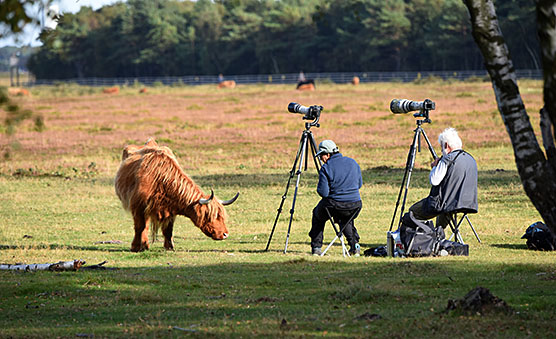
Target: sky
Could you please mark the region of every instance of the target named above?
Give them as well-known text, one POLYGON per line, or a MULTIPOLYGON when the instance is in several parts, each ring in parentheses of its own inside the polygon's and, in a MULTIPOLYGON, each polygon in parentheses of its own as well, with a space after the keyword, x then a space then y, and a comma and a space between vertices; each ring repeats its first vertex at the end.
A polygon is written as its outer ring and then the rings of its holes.
MULTIPOLYGON (((77 13, 82 6, 92 7, 95 10, 106 5, 112 4, 117 2, 121 2, 126 0, 54 0, 51 7, 52 9, 57 10, 62 13, 77 13)), ((11 46, 15 46, 19 47, 26 46, 40 46, 41 44, 37 39, 40 32, 40 28, 27 25, 24 30, 24 32, 18 35, 19 40, 15 41, 14 36, 5 37, 0 39, 0 47, 11 46)), ((51 27, 55 27, 55 23, 49 22, 47 21, 47 26, 51 27)))

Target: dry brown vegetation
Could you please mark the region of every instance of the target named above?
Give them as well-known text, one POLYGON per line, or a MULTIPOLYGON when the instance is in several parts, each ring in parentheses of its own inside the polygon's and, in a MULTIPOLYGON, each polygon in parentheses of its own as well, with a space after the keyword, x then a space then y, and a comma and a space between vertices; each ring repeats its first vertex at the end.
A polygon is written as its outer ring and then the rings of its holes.
MULTIPOLYGON (((144 143, 151 135, 176 151, 184 168, 199 168, 214 164, 220 167, 248 166, 253 169, 287 168, 294 156, 304 123, 301 115, 287 113, 288 102, 294 101, 306 106, 317 104, 325 107, 321 117, 321 127, 312 129, 317 141, 327 138, 335 140, 344 153, 356 157, 363 167, 375 166, 378 159, 381 165, 403 166, 415 123, 411 114, 395 115, 389 112, 389 101, 394 98, 406 98, 414 100, 429 98, 436 102, 437 109, 431 112, 432 123, 424 126, 435 147, 437 134, 447 126, 457 127, 467 148, 473 150, 509 145, 508 137, 498 113, 490 83, 480 82, 466 83, 431 82, 423 84, 382 83, 362 84, 358 86, 323 84, 314 92, 299 92, 291 85, 261 85, 241 86, 232 92, 214 91, 212 86, 169 88, 153 88, 140 96, 134 88, 123 89, 118 96, 104 96, 101 90, 34 88, 32 96, 17 98, 18 104, 44 116, 45 131, 36 132, 32 121, 25 122, 12 137, 1 134, 0 147, 4 153, 13 145, 8 160, 0 162, 0 173, 9 174, 18 168, 39 167, 48 171, 68 161, 75 162, 82 166, 94 161, 99 165, 99 170, 114 173, 121 150, 127 143, 144 143), (106 155, 111 155, 113 161, 106 161, 106 155)), ((542 99, 542 88, 539 82, 528 81, 520 83, 522 94, 535 126, 542 99)), ((513 154, 502 154, 505 162, 513 154)), ((480 157, 487 155, 480 151, 476 154, 480 157)), ((427 163, 428 158, 416 166, 427 163)))

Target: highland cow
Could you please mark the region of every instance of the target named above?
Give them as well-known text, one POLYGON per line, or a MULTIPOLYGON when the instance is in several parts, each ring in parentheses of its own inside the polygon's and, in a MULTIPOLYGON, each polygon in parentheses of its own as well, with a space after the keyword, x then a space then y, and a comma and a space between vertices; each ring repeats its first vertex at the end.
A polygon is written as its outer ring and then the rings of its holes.
POLYGON ((155 140, 151 138, 143 146, 129 145, 124 148, 121 164, 115 179, 115 190, 125 209, 131 212, 134 222, 135 235, 131 245, 131 251, 137 252, 149 249, 148 231, 149 222, 153 239, 160 228, 164 237, 164 247, 168 250, 174 250, 173 235, 173 227, 176 216, 181 215, 188 217, 206 235, 215 240, 222 240, 228 237, 228 230, 226 226, 227 217, 224 206, 233 203, 240 194, 227 201, 216 200, 212 191, 210 197, 206 198, 201 189, 185 173, 180 167, 174 154, 168 147, 158 146, 155 140))
POLYGON ((227 80, 225 81, 221 81, 218 85, 217 87, 220 88, 235 88, 236 86, 236 82, 233 80, 227 80))

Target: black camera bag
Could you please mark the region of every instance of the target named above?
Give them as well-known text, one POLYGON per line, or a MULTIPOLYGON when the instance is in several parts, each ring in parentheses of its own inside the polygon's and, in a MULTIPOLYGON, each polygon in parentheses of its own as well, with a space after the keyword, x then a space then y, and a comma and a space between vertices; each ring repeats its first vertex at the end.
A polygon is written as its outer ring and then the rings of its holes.
POLYGON ((540 250, 551 251, 555 250, 556 246, 556 237, 553 233, 544 223, 540 222, 536 222, 528 227, 525 233, 522 237, 522 239, 527 239, 526 244, 529 249, 536 250, 540 250))
POLYGON ((406 256, 429 256, 435 254, 439 236, 442 234, 442 239, 444 233, 440 231, 438 235, 436 230, 434 224, 431 220, 424 221, 416 219, 411 211, 404 214, 400 228, 400 236, 406 252, 406 256))

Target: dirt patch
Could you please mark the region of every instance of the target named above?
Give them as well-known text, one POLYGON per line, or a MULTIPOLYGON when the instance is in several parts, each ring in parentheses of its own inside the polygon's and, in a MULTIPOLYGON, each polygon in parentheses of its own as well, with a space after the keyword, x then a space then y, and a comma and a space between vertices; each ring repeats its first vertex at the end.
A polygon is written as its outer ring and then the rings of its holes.
POLYGON ((512 308, 503 300, 495 296, 486 288, 481 287, 477 287, 465 295, 463 299, 455 300, 449 300, 446 310, 447 312, 452 311, 457 311, 468 314, 479 314, 500 313, 513 314, 514 312, 512 308))

